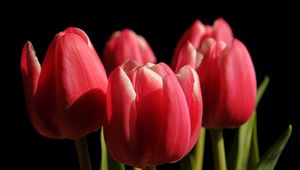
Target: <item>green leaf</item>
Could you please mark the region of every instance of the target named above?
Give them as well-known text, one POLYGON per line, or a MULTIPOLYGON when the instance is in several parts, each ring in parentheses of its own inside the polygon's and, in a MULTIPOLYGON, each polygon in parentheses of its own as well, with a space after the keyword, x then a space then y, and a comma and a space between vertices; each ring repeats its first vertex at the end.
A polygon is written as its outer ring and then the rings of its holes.
POLYGON ((229 155, 227 157, 227 162, 228 170, 232 170, 236 169, 236 164, 238 152, 238 133, 239 132, 235 133, 233 140, 232 140, 229 152, 229 155))
POLYGON ((259 163, 257 167, 257 170, 273 170, 281 154, 289 139, 291 135, 292 131, 292 126, 290 125, 289 124, 288 128, 277 140, 264 155, 259 163))
POLYGON ((248 162, 248 169, 254 169, 258 163, 260 158, 259 151, 258 139, 257 134, 257 115, 256 110, 253 114, 253 119, 252 117, 253 121, 252 119, 253 123, 253 125, 252 130, 253 128, 252 134, 251 145, 248 162))
POLYGON ((111 158, 111 156, 107 153, 106 144, 105 144, 103 128, 101 130, 101 164, 100 166, 101 170, 109 170, 113 169, 114 170, 125 170, 125 169, 124 165, 118 162, 111 158))
POLYGON ((260 85, 257 91, 256 100, 256 108, 259 103, 268 85, 270 80, 269 76, 265 76, 264 80, 263 81, 260 85))
MULTIPOLYGON (((258 163, 260 158, 259 153, 259 148, 257 134, 257 114, 255 110, 254 112, 251 119, 253 124, 252 127, 252 135, 250 153, 248 163, 248 169, 254 169, 254 167, 256 167, 258 163)), ((257 92, 256 101, 256 107, 257 107, 268 85, 270 81, 270 78, 267 76, 266 75, 263 81, 260 85, 257 92)))

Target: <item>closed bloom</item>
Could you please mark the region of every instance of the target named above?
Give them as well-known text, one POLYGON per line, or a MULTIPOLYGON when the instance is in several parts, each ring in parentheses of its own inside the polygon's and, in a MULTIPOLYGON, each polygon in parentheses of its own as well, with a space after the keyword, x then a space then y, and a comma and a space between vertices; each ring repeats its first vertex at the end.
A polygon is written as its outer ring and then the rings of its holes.
POLYGON ((175 72, 185 65, 191 65, 197 72, 201 81, 201 87, 203 99, 203 126, 209 128, 231 128, 239 126, 249 119, 254 109, 256 93, 256 80, 254 67, 249 53, 244 44, 232 36, 232 32, 228 24, 222 19, 215 20, 214 26, 205 26, 200 23, 200 21, 196 21, 188 31, 184 34, 176 48, 172 63, 175 72))
POLYGON ((110 74, 108 82, 107 101, 107 121, 104 125, 104 134, 108 150, 113 158, 126 164, 138 167, 149 167, 169 162, 174 162, 179 160, 185 156, 192 148, 195 144, 199 136, 202 118, 202 102, 200 86, 197 74, 190 66, 185 66, 175 75, 173 71, 166 65, 162 63, 156 65, 152 64, 140 65, 132 61, 127 61, 121 66, 117 68, 110 74))
POLYGON ((46 137, 60 139, 66 138, 73 139, 79 138, 101 127, 104 118, 105 106, 105 98, 107 83, 106 73, 102 64, 88 37, 82 30, 75 28, 69 28, 62 32, 58 33, 50 44, 41 68, 32 45, 29 41, 24 46, 21 59, 21 68, 25 93, 29 115, 33 125, 38 132, 46 137))
POLYGON ((147 42, 143 37, 138 35, 131 30, 127 29, 123 29, 125 30, 115 32, 111 37, 107 43, 106 43, 104 51, 104 64, 108 73, 109 73, 115 68, 119 66, 124 63, 127 59, 133 60, 141 64, 145 64, 148 62, 154 63, 156 62, 156 58, 151 48, 147 42))

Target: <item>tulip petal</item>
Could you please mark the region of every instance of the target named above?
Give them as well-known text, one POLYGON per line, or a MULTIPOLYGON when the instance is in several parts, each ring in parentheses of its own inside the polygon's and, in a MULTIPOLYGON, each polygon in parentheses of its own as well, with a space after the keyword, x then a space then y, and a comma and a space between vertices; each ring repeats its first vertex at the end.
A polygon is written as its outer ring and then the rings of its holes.
POLYGON ((57 112, 56 111, 56 99, 55 101, 56 92, 55 88, 56 84, 55 67, 56 67, 55 54, 55 47, 59 38, 64 34, 62 33, 58 33, 52 41, 48 49, 42 65, 42 69, 40 75, 37 89, 36 94, 36 109, 43 124, 48 131, 47 133, 40 133, 45 136, 49 138, 55 138, 59 139, 63 138, 62 133, 58 127, 56 123, 57 122, 59 121, 59 117, 57 112))
POLYGON ((31 42, 28 41, 25 45, 22 52, 21 63, 21 68, 23 79, 25 94, 28 108, 30 112, 34 112, 34 99, 33 99, 36 92, 38 82, 40 73, 41 71, 41 67, 37 57, 36 56, 35 51, 31 43, 31 42))
POLYGON ((199 47, 203 36, 205 33, 205 29, 204 25, 199 21, 201 20, 196 20, 193 24, 183 35, 180 39, 180 40, 177 45, 175 49, 175 51, 172 60, 171 67, 174 68, 175 68, 179 55, 179 53, 181 49, 187 41, 191 42, 192 45, 197 48, 198 47, 199 47))
POLYGON ((204 54, 204 58, 202 63, 198 70, 197 70, 199 77, 201 81, 201 89, 202 91, 204 112, 203 119, 203 126, 209 128, 215 128, 216 122, 221 121, 226 118, 222 116, 221 112, 216 111, 220 96, 221 91, 220 84, 222 73, 219 66, 220 64, 219 59, 225 46, 224 42, 218 41, 213 40, 215 39, 209 38, 203 44, 201 50, 204 54))
POLYGON ((256 89, 256 81, 254 68, 252 63, 251 58, 245 46, 239 41, 235 39, 225 50, 222 57, 220 59, 220 64, 221 82, 220 86, 221 90, 218 111, 222 112, 226 118, 226 121, 221 124, 227 126, 235 127, 243 123, 248 120, 252 113, 255 105, 256 89))
POLYGON ((206 96, 205 92, 207 91, 206 88, 210 87, 207 85, 210 72, 211 72, 212 66, 214 64, 215 56, 215 50, 216 42, 214 39, 210 38, 207 38, 203 43, 200 50, 200 53, 204 56, 200 66, 197 70, 197 72, 201 81, 202 91, 204 96, 206 96))
POLYGON ((99 128, 101 126, 103 118, 101 112, 104 113, 104 102, 103 98, 106 91, 107 81, 106 75, 104 69, 102 70, 99 64, 100 63, 99 58, 86 44, 80 37, 69 34, 65 34, 58 43, 56 47, 56 61, 59 63, 56 68, 57 73, 56 82, 57 80, 56 88, 57 92, 61 96, 56 96, 56 100, 60 106, 57 111, 62 114, 67 108, 71 110, 75 108, 80 110, 73 110, 72 115, 68 114, 63 115, 67 115, 61 125, 64 130, 71 129, 75 131, 76 127, 80 127, 84 130, 90 131, 90 130, 99 128), (79 106, 74 106, 74 104, 83 105, 84 101, 81 99, 85 99, 90 102, 92 98, 98 99, 99 103, 102 107, 95 105, 90 105, 90 110, 83 113, 79 106), (85 114, 85 117, 90 119, 90 123, 88 120, 83 121, 80 115, 75 114, 85 114), (93 93, 82 98, 84 94, 89 92, 94 89, 93 93), (77 102, 82 100, 82 104, 77 102), (93 128, 88 130, 84 128, 93 128), (68 107, 72 105, 72 109, 68 107), (78 126, 80 122, 82 126, 78 126))
POLYGON ((189 66, 183 66, 179 71, 177 75, 176 75, 185 95, 188 105, 189 109, 191 126, 191 130, 190 143, 188 148, 186 152, 188 153, 193 147, 196 143, 198 139, 200 134, 200 130, 202 123, 202 108, 203 110, 202 103, 202 98, 200 86, 200 82, 197 73, 189 66))
POLYGON ((140 151, 140 155, 141 160, 140 161, 143 165, 152 164, 150 160, 156 160, 155 156, 156 157, 160 151, 157 148, 158 143, 162 137, 161 134, 163 130, 164 119, 163 114, 163 103, 162 94, 163 96, 162 90, 163 86, 162 77, 158 74, 146 66, 144 66, 137 71, 137 76, 138 80, 136 80, 135 88, 137 93, 137 97, 136 104, 138 114, 137 121, 137 133, 139 141, 138 146, 138 150, 140 151))
POLYGON ((57 90, 61 90, 60 93, 66 93, 67 101, 70 105, 76 99, 85 91, 96 88, 100 88, 101 90, 106 91, 107 79, 105 74, 98 64, 99 64, 99 57, 94 55, 93 51, 87 47, 85 43, 78 37, 74 36, 71 34, 66 34, 65 36, 60 38, 60 42, 56 45, 56 59, 59 64, 56 69, 58 75, 62 75, 56 80, 62 83, 62 87, 57 87, 57 90), (77 76, 71 76, 75 74, 77 76))
POLYGON ((37 112, 35 106, 36 106, 35 99, 39 78, 41 70, 41 67, 32 44, 28 41, 24 46, 22 53, 21 60, 21 68, 24 87, 25 96, 26 98, 27 106, 30 118, 33 125, 37 130, 40 133, 45 136, 49 133, 48 129, 43 122, 37 112))
POLYGON ((170 160, 176 161, 180 159, 184 156, 189 145, 191 130, 190 116, 187 102, 183 91, 174 73, 169 72, 168 76, 164 77, 163 81, 164 85, 163 89, 164 103, 165 123, 164 132, 165 134, 163 135, 165 138, 161 144, 167 143, 167 146, 162 146, 161 148, 166 155, 162 155, 161 161, 165 159, 163 158, 167 158, 170 160))
POLYGON ((124 71, 119 67, 114 70, 109 77, 109 81, 107 89, 107 122, 104 126, 104 132, 106 143, 110 152, 114 158, 123 162, 127 162, 133 164, 136 162, 129 158, 126 154, 139 152, 135 150, 136 142, 136 116, 135 102, 136 94, 132 85, 129 79, 124 71))
MULTIPOLYGON (((105 73, 105 74, 102 75, 106 75, 106 73, 106 72, 102 63, 99 59, 99 57, 94 47, 87 34, 82 30, 78 28, 72 27, 67 28, 64 32, 66 33, 70 33, 70 34, 72 33, 81 37, 92 50, 92 52, 95 54, 88 56, 91 57, 94 61, 97 66, 98 64, 99 70, 100 68, 101 73, 105 73)), ((102 80, 103 78, 105 82, 107 78, 106 76, 105 76, 101 76, 102 80)))
POLYGON ((191 67, 195 69, 198 68, 203 58, 203 56, 202 54, 197 52, 195 47, 194 47, 188 40, 181 49, 178 54, 178 60, 175 68, 175 72, 178 72, 180 68, 186 65, 190 65, 191 67))
POLYGON ((62 121, 63 119, 64 124, 59 126, 63 129, 64 136, 68 136, 69 139, 77 139, 81 137, 85 134, 95 131, 99 129, 103 123, 106 106, 106 102, 105 98, 106 96, 105 91, 98 88, 94 88, 84 93, 74 102, 72 104, 65 112, 65 116, 62 116, 62 121))
MULTIPOLYGON (((63 32, 73 34, 80 36, 92 50, 92 51, 94 54, 90 56, 94 61, 96 65, 99 65, 97 66, 101 71, 101 73, 105 73, 106 76, 106 74, 106 72, 102 63, 99 59, 99 57, 94 47, 87 34, 82 30, 78 28, 72 27, 70 27, 68 28, 63 32)), ((104 76, 101 76, 101 77, 105 82, 107 78, 108 77, 104 76)))

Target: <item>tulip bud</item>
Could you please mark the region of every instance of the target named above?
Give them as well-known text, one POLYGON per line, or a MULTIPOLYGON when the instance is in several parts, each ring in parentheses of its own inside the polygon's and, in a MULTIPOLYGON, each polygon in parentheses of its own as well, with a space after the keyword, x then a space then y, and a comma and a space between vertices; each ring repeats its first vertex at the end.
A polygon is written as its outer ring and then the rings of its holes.
POLYGON ((50 138, 63 139, 61 138, 77 139, 101 127, 105 110, 105 98, 107 82, 106 74, 103 66, 94 48, 86 34, 82 30, 75 28, 69 28, 57 34, 49 47, 45 58, 41 67, 35 54, 35 52, 30 42, 27 42, 24 47, 21 59, 21 69, 23 78, 24 88, 29 115, 33 125, 40 134, 50 138))
POLYGON ((108 150, 114 159, 129 165, 143 168, 180 160, 190 151, 195 144, 199 136, 202 118, 202 101, 199 81, 196 72, 189 66, 183 67, 176 76, 172 70, 166 65, 162 63, 154 65, 149 63, 145 65, 140 65, 132 61, 127 61, 121 66, 117 68, 110 74, 108 82, 107 101, 107 121, 104 126, 104 134, 108 150))
POLYGON ((115 68, 119 66, 124 62, 129 59, 133 60, 141 64, 145 64, 148 62, 156 63, 156 58, 151 48, 147 42, 143 37, 136 34, 131 30, 127 29, 122 30, 124 31, 118 31, 113 34, 108 42, 106 43, 104 51, 104 61, 107 72, 109 73, 115 68))
POLYGON ((193 24, 182 37, 177 46, 172 61, 175 72, 185 65, 191 65, 197 72, 201 81, 201 89, 203 97, 203 126, 209 128, 231 128, 239 126, 249 119, 254 108, 256 92, 256 79, 254 69, 249 52, 244 45, 239 41, 233 38, 232 32, 230 26, 222 19, 220 18, 215 21, 213 26, 203 26, 198 20, 193 24))

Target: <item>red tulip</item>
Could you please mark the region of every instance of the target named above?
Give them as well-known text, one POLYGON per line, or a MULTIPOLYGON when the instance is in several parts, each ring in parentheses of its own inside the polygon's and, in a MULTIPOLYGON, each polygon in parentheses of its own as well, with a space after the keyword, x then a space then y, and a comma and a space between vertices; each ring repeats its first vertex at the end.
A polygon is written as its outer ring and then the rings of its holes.
POLYGON ((121 66, 117 68, 110 74, 108 82, 107 101, 107 121, 104 125, 104 134, 108 150, 115 159, 126 164, 138 167, 146 167, 180 160, 190 151, 196 142, 199 136, 202 118, 202 100, 201 96, 200 85, 197 74, 190 66, 183 67, 177 75, 166 65, 162 63, 154 65, 155 64, 138 65, 136 62, 128 61, 121 66))
POLYGON ((133 60, 141 64, 145 64, 148 62, 156 63, 156 58, 151 48, 147 42, 143 37, 136 34, 131 30, 127 29, 122 30, 124 31, 118 31, 113 34, 110 39, 106 44, 104 51, 104 62, 108 73, 109 73, 115 68, 119 66, 124 62, 129 59, 133 60))
POLYGON ((239 126, 249 119, 253 111, 255 105, 256 89, 256 81, 255 72, 250 55, 243 43, 238 40, 233 38, 231 30, 228 24, 222 19, 218 19, 215 23, 213 27, 206 26, 206 28, 198 21, 185 33, 177 46, 173 60, 173 67, 175 71, 186 65, 192 66, 197 72, 201 81, 201 87, 203 98, 203 126, 209 128, 231 128, 239 126), (208 30, 207 35, 204 30, 208 30))
POLYGON ((103 66, 87 35, 82 30, 75 28, 69 28, 62 32, 58 33, 50 45, 43 63, 42 68, 39 63, 32 45, 29 41, 24 45, 21 61, 21 67, 25 94, 29 113, 32 123, 39 133, 47 137, 60 139, 65 138, 74 139, 79 138, 101 127, 105 110, 105 101, 107 82, 106 74, 103 66))

